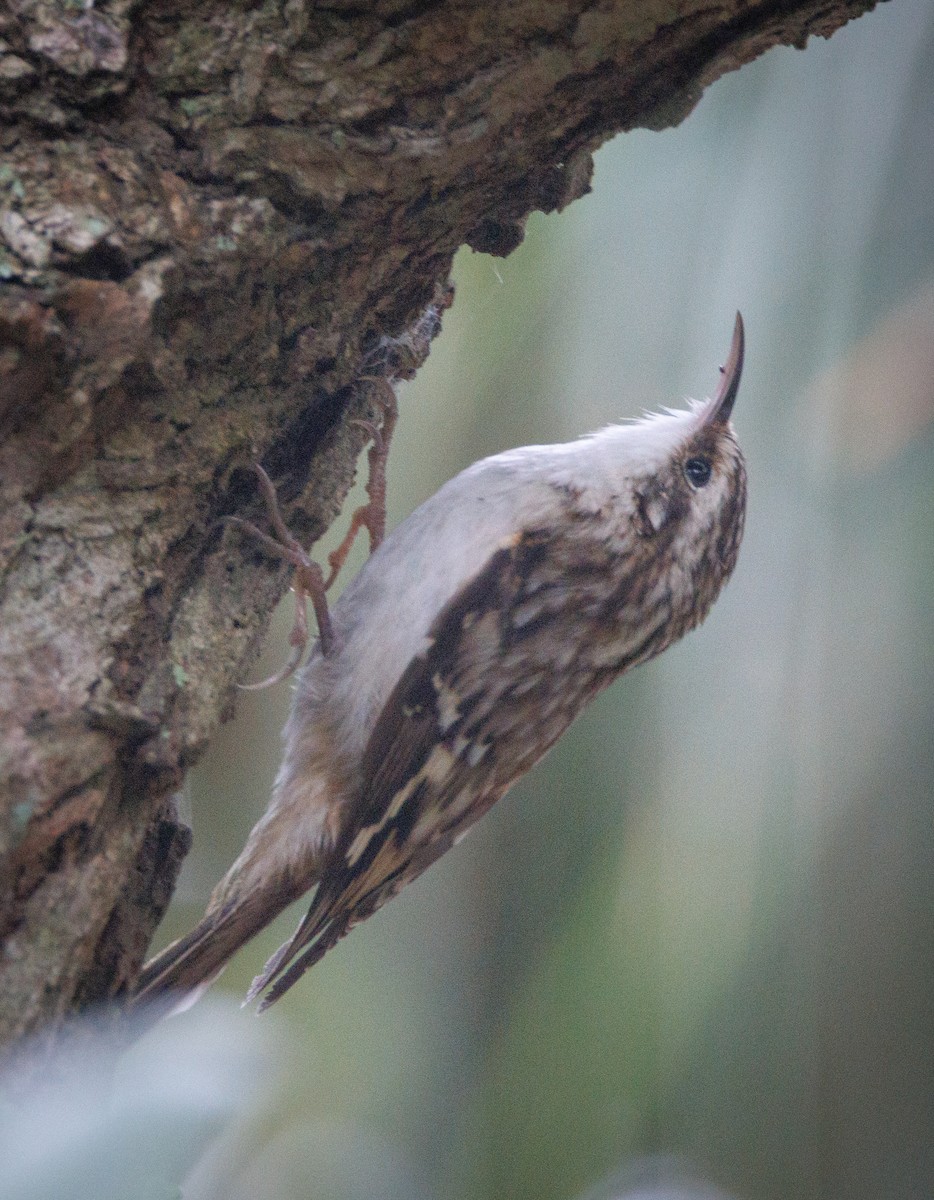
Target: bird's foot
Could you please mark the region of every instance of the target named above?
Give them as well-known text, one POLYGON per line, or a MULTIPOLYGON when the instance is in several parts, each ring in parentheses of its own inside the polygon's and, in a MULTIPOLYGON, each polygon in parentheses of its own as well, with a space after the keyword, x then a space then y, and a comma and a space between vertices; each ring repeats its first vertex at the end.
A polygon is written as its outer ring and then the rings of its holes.
POLYGON ((235 524, 256 539, 271 553, 292 563, 295 569, 292 584, 295 601, 295 617, 288 641, 293 650, 282 670, 260 683, 241 685, 244 690, 259 690, 273 685, 289 677, 300 664, 308 641, 307 600, 311 600, 317 622, 322 653, 326 656, 333 645, 333 631, 326 596, 326 585, 321 567, 313 561, 288 528, 283 518, 274 486, 267 472, 256 462, 254 467, 275 537, 268 534, 252 523, 238 517, 226 517, 224 523, 235 524))
POLYGON ((336 579, 360 530, 364 528, 368 531, 370 553, 376 550, 384 537, 386 520, 386 470, 391 440, 398 417, 397 401, 393 387, 385 377, 367 376, 363 379, 375 385, 377 391, 375 402, 379 412, 379 420, 356 420, 352 423, 364 428, 372 441, 368 452, 369 474, 365 490, 369 501, 354 511, 347 533, 337 548, 327 556, 330 572, 323 586, 328 590, 336 579))

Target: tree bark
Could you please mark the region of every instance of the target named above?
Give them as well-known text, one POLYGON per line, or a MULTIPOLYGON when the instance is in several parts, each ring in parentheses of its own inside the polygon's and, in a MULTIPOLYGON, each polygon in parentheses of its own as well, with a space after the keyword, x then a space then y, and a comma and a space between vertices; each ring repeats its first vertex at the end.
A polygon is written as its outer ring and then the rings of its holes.
POLYGON ((380 380, 407 377, 421 364, 447 302, 446 277, 458 246, 507 255, 519 243, 530 211, 559 209, 588 190, 592 150, 619 129, 673 125, 689 112, 708 83, 777 43, 803 44, 872 6, 860 0, 647 4, 644 0, 465 0, 231 4, 204 0, 102 0, 91 8, 58 0, 5 0, 0 15, 0 740, 0 1043, 43 1028, 51 1038, 67 1014, 128 988, 169 897, 191 835, 176 811, 172 792, 232 704, 233 690, 288 579, 288 570, 257 547, 224 537, 218 519, 233 513, 260 518, 261 506, 249 464, 259 458, 278 484, 288 522, 306 542, 316 539, 338 512, 366 434, 350 420, 370 413, 380 380))

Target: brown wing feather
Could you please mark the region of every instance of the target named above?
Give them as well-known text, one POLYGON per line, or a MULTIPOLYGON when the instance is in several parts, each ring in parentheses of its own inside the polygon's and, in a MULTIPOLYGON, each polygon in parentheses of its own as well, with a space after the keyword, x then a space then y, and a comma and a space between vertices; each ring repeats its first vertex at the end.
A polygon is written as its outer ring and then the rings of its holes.
POLYGON ((429 648, 410 663, 384 707, 364 752, 360 798, 336 847, 310 909, 290 941, 272 957, 250 990, 251 999, 273 983, 260 1007, 273 1003, 341 938, 445 852, 561 734, 588 698, 623 667, 595 672, 587 662, 557 678, 554 668, 554 619, 558 614, 571 659, 585 632, 604 619, 610 549, 586 537, 573 545, 546 532, 527 532, 496 551, 479 574, 446 605, 431 628, 429 648), (568 630, 568 606, 576 615, 568 630), (543 690, 548 704, 542 713, 543 690))
MULTIPOLYGON (((417 784, 394 818, 386 819, 394 801, 419 774, 438 740, 439 718, 437 689, 432 681, 441 668, 443 658, 450 658, 466 613, 495 611, 505 583, 504 568, 509 564, 511 548, 496 551, 482 571, 442 611, 431 630, 428 650, 411 662, 388 699, 364 753, 361 774, 364 786, 309 910, 290 939, 270 959, 252 984, 246 1000, 252 1000, 276 979, 260 1007, 273 1003, 364 915, 355 918, 355 910, 375 888, 380 895, 369 911, 373 911, 389 896, 382 894, 395 871, 404 867, 409 856, 398 838, 405 822, 416 820, 429 797, 427 788, 417 789, 417 784), (361 837, 366 840, 365 850, 352 863, 348 857, 352 845, 361 837), (286 970, 287 965, 306 946, 305 952, 286 970)), ((466 765, 457 775, 467 776, 466 765)))

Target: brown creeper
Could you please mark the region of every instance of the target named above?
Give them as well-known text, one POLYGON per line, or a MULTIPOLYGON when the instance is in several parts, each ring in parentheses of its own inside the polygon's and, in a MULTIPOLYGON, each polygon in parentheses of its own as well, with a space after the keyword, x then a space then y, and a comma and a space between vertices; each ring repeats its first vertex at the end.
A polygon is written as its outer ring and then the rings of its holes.
POLYGON ((136 996, 147 999, 170 989, 193 992, 212 982, 234 952, 296 898, 315 886, 311 907, 291 939, 267 962, 247 998, 268 989, 260 1007, 271 1004, 348 932, 440 857, 551 747, 589 700, 624 671, 657 655, 703 620, 735 565, 743 528, 746 494, 745 464, 729 423, 744 360, 740 314, 717 394, 707 402, 607 428, 568 444, 521 448, 484 459, 456 476, 385 539, 330 614, 333 642, 325 656, 318 645, 300 674, 284 737, 285 751, 269 807, 213 896, 200 924, 144 967, 136 996))

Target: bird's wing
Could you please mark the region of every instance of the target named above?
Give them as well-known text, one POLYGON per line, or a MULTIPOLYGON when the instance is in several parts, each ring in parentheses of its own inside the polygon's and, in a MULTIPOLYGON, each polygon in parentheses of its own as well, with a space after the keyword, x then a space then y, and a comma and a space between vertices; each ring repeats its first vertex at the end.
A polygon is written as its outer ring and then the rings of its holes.
POLYGON ((498 547, 478 574, 446 604, 431 628, 428 648, 410 662, 380 714, 363 756, 361 789, 308 913, 292 938, 272 957, 249 991, 252 1000, 272 982, 263 1007, 277 999, 341 937, 440 857, 557 739, 589 697, 619 672, 619 665, 594 673, 593 665, 577 661, 582 632, 600 620, 606 605, 610 548, 598 538, 560 536, 552 530, 525 531, 498 547))

